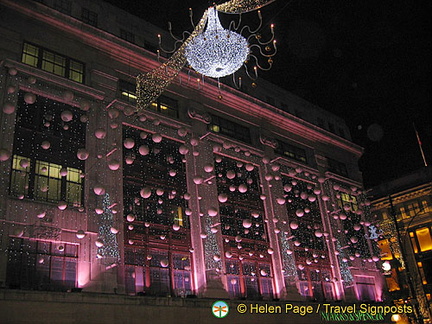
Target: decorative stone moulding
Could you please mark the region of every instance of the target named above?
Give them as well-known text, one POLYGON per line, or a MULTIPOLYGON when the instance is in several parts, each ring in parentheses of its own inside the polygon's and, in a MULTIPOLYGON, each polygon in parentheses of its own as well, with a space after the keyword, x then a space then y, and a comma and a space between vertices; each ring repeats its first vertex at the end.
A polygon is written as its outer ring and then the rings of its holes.
POLYGON ((272 138, 266 136, 261 134, 260 137, 260 142, 264 145, 268 146, 274 149, 276 149, 278 145, 278 143, 276 139, 272 138))
POLYGON ((192 108, 189 108, 188 110, 188 114, 190 118, 198 120, 206 124, 210 124, 211 120, 212 120, 210 115, 208 113, 202 112, 192 108))

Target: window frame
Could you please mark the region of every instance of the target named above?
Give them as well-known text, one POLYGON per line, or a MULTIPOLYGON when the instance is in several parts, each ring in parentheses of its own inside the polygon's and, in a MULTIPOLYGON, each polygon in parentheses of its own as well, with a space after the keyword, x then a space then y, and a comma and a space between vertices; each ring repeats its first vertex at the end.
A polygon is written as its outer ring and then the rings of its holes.
POLYGON ((21 62, 28 65, 32 66, 47 72, 63 77, 67 79, 81 84, 85 84, 86 66, 83 62, 80 61, 51 50, 35 44, 31 42, 24 41, 21 53, 21 62), (51 69, 44 68, 44 64, 49 63, 54 66, 58 66, 64 68, 64 74, 60 74, 50 70, 51 69), (64 59, 64 66, 47 60, 43 56, 48 54, 52 54, 54 58, 59 58, 64 59), (31 54, 26 52, 26 45, 36 48, 38 52, 37 56, 31 54), (24 56, 29 56, 34 58, 35 62, 34 64, 27 63, 24 56), (82 74, 80 71, 73 67, 74 64, 78 64, 82 66, 82 74), (75 74, 81 76, 81 80, 78 80, 72 77, 75 74))
POLYGON ((252 138, 251 133, 249 127, 238 123, 220 116, 215 115, 211 115, 211 121, 208 128, 211 132, 227 136, 245 143, 252 144, 252 138))

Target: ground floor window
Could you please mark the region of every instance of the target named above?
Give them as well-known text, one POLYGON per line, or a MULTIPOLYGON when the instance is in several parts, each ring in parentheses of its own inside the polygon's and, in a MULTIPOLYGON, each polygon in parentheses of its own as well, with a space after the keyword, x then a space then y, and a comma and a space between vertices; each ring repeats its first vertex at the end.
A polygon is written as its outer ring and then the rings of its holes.
POLYGON ((9 244, 8 250, 7 277, 6 281, 9 288, 16 289, 43 290, 53 290, 64 291, 76 287, 77 260, 78 258, 78 246, 73 244, 58 242, 51 242, 47 241, 18 238, 11 238, 9 244))

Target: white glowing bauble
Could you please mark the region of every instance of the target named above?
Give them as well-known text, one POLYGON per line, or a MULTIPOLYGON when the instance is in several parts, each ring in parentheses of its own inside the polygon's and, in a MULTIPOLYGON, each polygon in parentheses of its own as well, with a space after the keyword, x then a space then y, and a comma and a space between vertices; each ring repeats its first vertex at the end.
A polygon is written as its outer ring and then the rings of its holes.
POLYGON ((284 198, 280 197, 278 198, 276 198, 277 203, 280 205, 284 205, 286 201, 284 198))
POLYGON ((180 229, 180 225, 176 224, 172 224, 174 225, 172 227, 174 231, 178 231, 180 229))
POLYGON ((159 187, 156 191, 156 193, 158 196, 162 196, 164 194, 164 190, 160 188, 159 187))
POLYGON ((185 48, 185 55, 189 63, 195 70, 204 75, 215 78, 223 77, 231 74, 237 71, 247 59, 249 52, 247 40, 241 35, 229 30, 225 30, 220 23, 217 12, 215 8, 209 8, 208 13, 207 27, 205 31, 194 38, 185 48))
POLYGON ((208 173, 212 172, 214 170, 214 166, 211 164, 206 164, 204 167, 204 171, 208 173))
POLYGON ((230 251, 226 251, 225 253, 225 257, 228 258, 232 258, 232 253, 230 251))
POLYGON ((128 222, 133 222, 135 220, 135 216, 132 214, 128 214, 127 217, 126 216, 128 222))
POLYGON ((104 187, 102 185, 98 184, 96 184, 93 189, 94 193, 97 195, 104 195, 106 191, 104 187))
POLYGON ((329 201, 330 200, 329 196, 325 195, 324 195, 320 198, 324 201, 329 201))
POLYGON ((300 246, 301 244, 301 242, 300 242, 296 240, 295 242, 294 240, 294 245, 296 246, 300 246))
POLYGON ((191 198, 191 194, 189 193, 185 193, 183 197, 184 197, 185 200, 190 200, 191 198))
POLYGON ((321 231, 317 230, 316 232, 315 230, 315 236, 319 238, 323 236, 323 233, 321 231))
POLYGON ((376 262, 380 260, 381 259, 377 256, 373 256, 372 259, 375 263, 376 262))
POLYGON ((100 139, 104 139, 106 136, 106 130, 102 128, 97 128, 99 129, 96 129, 94 133, 96 138, 100 139))
POLYGON ((61 113, 61 119, 65 122, 69 122, 73 119, 73 115, 71 111, 67 110, 66 110, 61 113))
POLYGON ((244 219, 242 222, 243 227, 246 228, 250 228, 252 225, 252 221, 249 219, 244 219))
POLYGON ((315 195, 320 195, 321 194, 321 190, 317 188, 316 187, 313 191, 315 195))
POLYGON ((21 159, 19 163, 22 168, 27 168, 30 164, 28 160, 26 159, 21 159))
POLYGON ((359 231, 361 229, 361 225, 357 224, 356 223, 353 227, 355 231, 359 231))
POLYGON ((108 165, 109 169, 115 171, 119 169, 120 167, 120 162, 118 160, 114 159, 113 159, 109 161, 108 160, 108 165))
POLYGON ((83 148, 79 149, 78 148, 77 155, 78 159, 81 160, 85 160, 89 157, 89 153, 88 150, 87 150, 83 148))
MULTIPOLYGON (((218 143, 217 143, 213 145, 213 152, 216 153, 221 152, 222 150, 222 146, 218 143)), ((221 160, 219 156, 218 158, 217 156, 216 161, 219 163, 221 160)))
POLYGON ((59 201, 57 206, 59 210, 63 210, 62 211, 66 209, 67 207, 67 203, 64 201, 59 201))
POLYGON ((36 99, 36 95, 32 93, 26 93, 24 96, 24 100, 27 104, 31 104, 35 103, 36 99))
POLYGON ((267 276, 268 274, 266 270, 265 269, 261 269, 260 272, 261 276, 267 276))
POLYGON ((103 214, 104 210, 103 212, 103 209, 99 208, 95 208, 95 210, 96 214, 100 215, 103 214))
POLYGON ((4 113, 9 115, 10 114, 14 113, 15 111, 15 107, 16 109, 15 105, 9 102, 6 102, 3 106, 3 111, 4 113))
POLYGON ((238 243, 242 241, 242 237, 239 235, 238 234, 235 238, 235 241, 238 243))
POLYGON ((210 207, 208 210, 208 215, 212 217, 217 216, 218 212, 217 208, 213 207, 210 207))
POLYGON ((201 232, 200 237, 203 239, 207 238, 207 234, 203 233, 202 234, 201 232))
POLYGON ((118 234, 119 230, 117 228, 113 227, 111 227, 110 230, 111 233, 114 234, 118 234))
POLYGON ((273 179, 273 175, 269 173, 268 172, 265 176, 265 180, 268 181, 274 180, 273 179))
POLYGON ((236 285, 237 284, 237 280, 233 278, 233 279, 230 280, 230 282, 232 285, 236 285))
POLYGON ((169 175, 172 177, 176 176, 177 172, 176 170, 172 169, 169 170, 169 175))
POLYGON ((177 132, 178 135, 182 137, 186 136, 188 132, 187 131, 185 128, 179 128, 177 132))
POLYGON ((76 237, 79 239, 83 239, 86 235, 84 231, 85 230, 78 230, 76 233, 76 237))
POLYGON ((260 197, 260 199, 264 201, 265 199, 266 201, 267 196, 263 194, 261 194, 260 197))
POLYGON ((294 221, 290 222, 290 228, 294 230, 298 228, 299 226, 299 225, 297 221, 294 221))
POLYGON ((218 195, 218 199, 220 203, 225 203, 228 199, 228 198, 227 194, 223 193, 222 193, 218 195))
POLYGON ((215 254, 213 257, 214 261, 217 261, 215 262, 220 261, 221 257, 219 254, 215 254))
POLYGON ((241 193, 245 193, 249 190, 248 189, 247 185, 243 184, 240 184, 238 188, 239 192, 241 193))
POLYGON ((46 150, 50 148, 50 144, 51 145, 49 141, 44 141, 41 143, 41 147, 46 150))
POLYGON ((253 165, 249 163, 248 162, 245 166, 245 169, 250 172, 254 170, 254 165, 253 165))
POLYGON ((37 214, 37 217, 41 219, 45 217, 46 216, 46 212, 41 212, 37 214))
POLYGON ((101 239, 97 239, 95 242, 95 245, 98 247, 103 247, 104 245, 103 241, 101 239))
POLYGON ((62 167, 60 170, 60 175, 63 177, 67 176, 68 171, 66 167, 62 167))
POLYGON ((135 141, 131 138, 126 138, 124 141, 124 147, 128 149, 132 149, 134 147, 135 143, 135 141))
POLYGON ((339 214, 339 218, 342 220, 346 220, 347 219, 347 215, 343 214, 339 214))
POLYGON ((189 151, 189 150, 185 145, 181 145, 179 148, 179 153, 183 155, 186 155, 189 151))
POLYGON ((0 162, 2 162, 6 161, 10 158, 11 154, 10 154, 9 150, 2 148, 0 148, 0 162))
POLYGON ((272 255, 274 253, 274 249, 272 248, 268 248, 268 250, 267 251, 269 255, 272 255))
POLYGON ((391 263, 390 265, 389 261, 385 261, 384 263, 383 261, 382 268, 384 271, 390 271, 391 269, 391 263))
POLYGON ((163 137, 159 134, 156 133, 152 135, 152 138, 153 142, 158 143, 160 143, 162 141, 163 137))
POLYGON ((185 214, 188 216, 192 215, 192 210, 190 208, 186 208, 185 210, 185 214))
POLYGON ((226 177, 229 179, 234 179, 236 177, 236 173, 232 170, 228 170, 226 174, 226 177))
POLYGON ((354 244, 358 242, 358 238, 354 236, 350 238, 350 241, 354 244))
POLYGON ((296 210, 296 214, 299 218, 300 217, 304 216, 304 211, 302 209, 298 209, 296 210))
POLYGON ((198 176, 193 177, 193 182, 198 185, 203 183, 204 180, 203 177, 196 175, 198 176))
POLYGON ((151 192, 150 188, 144 187, 146 188, 141 189, 140 192, 140 196, 145 199, 149 198, 151 196, 151 192))
POLYGON ((310 195, 309 194, 308 199, 310 202, 315 202, 317 197, 314 195, 310 195))

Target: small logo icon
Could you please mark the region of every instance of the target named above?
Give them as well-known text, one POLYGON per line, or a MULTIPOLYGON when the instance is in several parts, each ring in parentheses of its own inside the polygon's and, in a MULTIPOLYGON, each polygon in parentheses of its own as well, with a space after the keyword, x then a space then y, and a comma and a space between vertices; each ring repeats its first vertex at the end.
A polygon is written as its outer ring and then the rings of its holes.
POLYGON ((227 303, 223 301, 216 301, 212 306, 212 313, 215 317, 219 318, 223 318, 228 315, 229 311, 229 307, 227 303))

